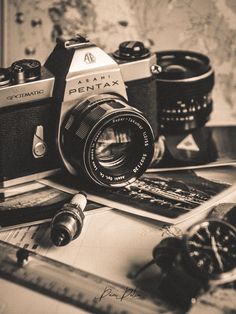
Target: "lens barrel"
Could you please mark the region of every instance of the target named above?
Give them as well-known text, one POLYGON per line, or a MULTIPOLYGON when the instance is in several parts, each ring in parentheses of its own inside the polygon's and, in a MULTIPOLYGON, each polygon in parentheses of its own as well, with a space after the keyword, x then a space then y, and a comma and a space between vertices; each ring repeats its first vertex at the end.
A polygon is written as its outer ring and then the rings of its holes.
POLYGON ((187 132, 191 131, 202 126, 208 121, 213 105, 211 94, 214 84, 214 72, 211 66, 209 58, 206 56, 197 52, 176 50, 172 50, 168 51, 157 52, 157 64, 161 67, 162 71, 156 75, 157 93, 157 102, 159 109, 159 116, 158 116, 160 131, 163 134, 173 134, 187 132))
POLYGON ((102 94, 90 98, 74 107, 68 114, 61 128, 61 148, 65 160, 79 173, 83 172, 85 176, 95 183, 101 186, 112 187, 117 187, 126 185, 132 182, 138 177, 143 174, 152 159, 154 147, 154 138, 152 129, 149 123, 140 111, 128 105, 125 99, 119 96, 108 94, 102 94))

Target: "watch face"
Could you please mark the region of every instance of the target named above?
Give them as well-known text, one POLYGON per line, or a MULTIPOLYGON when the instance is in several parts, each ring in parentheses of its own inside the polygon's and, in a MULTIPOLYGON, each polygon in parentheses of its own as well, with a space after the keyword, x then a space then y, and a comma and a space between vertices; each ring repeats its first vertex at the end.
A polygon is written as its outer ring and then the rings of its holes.
POLYGON ((231 270, 236 267, 236 229, 229 224, 225 222, 216 220, 208 220, 210 221, 205 221, 194 226, 190 229, 186 239, 187 256, 195 270, 197 269, 201 274, 209 277, 213 277, 222 274, 231 270))

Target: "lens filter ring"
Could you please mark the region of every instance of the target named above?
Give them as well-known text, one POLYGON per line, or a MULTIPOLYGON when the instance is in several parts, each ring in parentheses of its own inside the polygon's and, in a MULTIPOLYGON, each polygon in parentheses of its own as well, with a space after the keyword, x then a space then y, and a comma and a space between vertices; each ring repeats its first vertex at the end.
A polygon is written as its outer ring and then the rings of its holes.
POLYGON ((148 122, 138 110, 129 106, 125 100, 120 97, 111 95, 108 97, 105 95, 100 95, 86 101, 86 105, 82 104, 77 105, 71 112, 65 122, 62 132, 62 148, 66 159, 79 174, 82 171, 85 176, 95 183, 101 186, 112 187, 124 186, 130 183, 145 172, 153 156, 153 132, 148 122))

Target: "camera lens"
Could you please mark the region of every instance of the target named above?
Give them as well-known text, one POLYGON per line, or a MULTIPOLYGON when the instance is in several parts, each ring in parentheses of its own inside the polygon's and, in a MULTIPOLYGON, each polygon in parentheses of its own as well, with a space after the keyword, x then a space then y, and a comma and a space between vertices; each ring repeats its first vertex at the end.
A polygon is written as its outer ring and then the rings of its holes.
POLYGON ((214 84, 214 72, 210 64, 210 61, 208 57, 200 53, 188 51, 171 51, 157 52, 157 64, 161 67, 162 71, 156 75, 157 91, 157 101, 159 108, 159 114, 158 118, 159 122, 160 130, 163 134, 173 134, 191 131, 202 126, 208 121, 213 105, 211 94, 214 84))
POLYGON ((132 182, 146 170, 153 156, 154 143, 153 132, 149 123, 140 111, 128 105, 125 99, 114 95, 107 94, 92 97, 74 107, 66 117, 61 130, 61 149, 65 163, 69 171, 74 174, 79 174, 82 172, 88 178, 100 186, 116 187, 126 185, 132 182))

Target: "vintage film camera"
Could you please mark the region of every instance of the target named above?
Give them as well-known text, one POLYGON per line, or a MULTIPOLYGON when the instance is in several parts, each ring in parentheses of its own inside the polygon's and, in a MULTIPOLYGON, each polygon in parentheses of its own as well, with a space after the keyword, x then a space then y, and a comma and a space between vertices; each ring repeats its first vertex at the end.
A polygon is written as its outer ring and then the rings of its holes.
POLYGON ((46 176, 55 173, 58 169, 65 168, 72 174, 80 178, 95 183, 99 185, 112 187, 123 186, 133 181, 145 171, 152 159, 154 139, 153 132, 157 135, 156 114, 156 84, 155 77, 156 55, 151 53, 139 42, 126 42, 120 45, 119 50, 112 55, 107 54, 84 37, 79 35, 69 40, 59 39, 55 48, 43 66, 36 60, 20 60, 13 63, 10 68, 0 70, 0 99, 1 103, 0 114, 0 184, 5 187, 46 176), (138 109, 144 110, 148 118, 143 115, 138 109))

